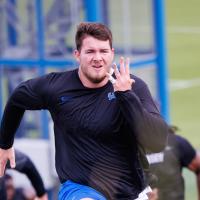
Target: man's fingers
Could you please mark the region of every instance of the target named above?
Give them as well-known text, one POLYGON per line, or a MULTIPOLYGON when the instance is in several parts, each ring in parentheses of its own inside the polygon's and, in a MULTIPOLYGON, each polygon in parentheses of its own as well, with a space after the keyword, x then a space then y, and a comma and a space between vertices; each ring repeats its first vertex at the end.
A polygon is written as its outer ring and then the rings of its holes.
POLYGON ((123 74, 125 73, 124 58, 124 57, 121 57, 120 60, 120 73, 123 74))
POLYGON ((15 154, 14 149, 12 146, 12 151, 10 157, 9 158, 10 162, 10 166, 11 168, 15 168, 16 165, 15 160, 15 154))
POLYGON ((116 77, 117 79, 120 75, 120 73, 116 64, 115 62, 113 65, 114 71, 116 77))
POLYGON ((114 90, 117 91, 121 91, 130 90, 132 86, 133 83, 135 83, 135 80, 130 78, 130 68, 129 59, 128 57, 124 63, 124 57, 121 57, 120 60, 120 72, 118 69, 116 64, 114 62, 113 66, 116 79, 110 74, 112 73, 107 73, 107 76, 109 80, 110 80, 113 85, 114 83, 114 90))
POLYGON ((5 150, 0 148, 0 176, 1 178, 4 174, 7 162, 9 159, 10 165, 10 167, 13 168, 16 166, 15 161, 15 155, 14 148, 12 147, 10 148, 5 150))
POLYGON ((2 177, 3 176, 5 171, 6 161, 1 161, 0 166, 0 177, 2 177))
POLYGON ((131 74, 130 73, 130 68, 129 63, 130 65, 130 61, 129 57, 127 58, 126 59, 126 65, 125 70, 127 75, 131 74))
POLYGON ((130 83, 132 84, 136 82, 135 81, 134 79, 130 79, 130 83))
MULTIPOLYGON (((126 73, 128 76, 130 73, 130 61, 129 57, 125 59, 127 60, 125 62, 124 57, 121 57, 120 60, 120 70, 119 74, 123 74, 122 75, 126 73)), ((117 70, 117 65, 115 64, 113 64, 115 70, 116 68, 117 70)))
POLYGON ((16 167, 15 158, 13 156, 10 160, 10 166, 11 168, 15 168, 16 167))

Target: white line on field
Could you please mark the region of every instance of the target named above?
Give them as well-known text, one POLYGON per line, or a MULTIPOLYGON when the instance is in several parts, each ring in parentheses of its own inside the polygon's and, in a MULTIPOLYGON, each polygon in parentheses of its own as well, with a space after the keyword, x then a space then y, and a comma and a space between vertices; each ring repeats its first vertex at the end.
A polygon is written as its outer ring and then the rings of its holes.
MULTIPOLYGON (((168 33, 177 33, 192 34, 200 34, 200 26, 166 26, 166 29, 168 33)), ((134 30, 140 32, 149 32, 151 30, 151 26, 150 25, 148 26, 140 26, 135 28, 134 30)))
POLYGON ((200 87, 200 78, 195 78, 197 79, 185 80, 170 80, 169 84, 170 88, 170 91, 174 91, 183 89, 187 89, 193 87, 200 87))
POLYGON ((171 33, 178 33, 193 34, 200 34, 200 26, 168 26, 167 29, 168 32, 171 33))

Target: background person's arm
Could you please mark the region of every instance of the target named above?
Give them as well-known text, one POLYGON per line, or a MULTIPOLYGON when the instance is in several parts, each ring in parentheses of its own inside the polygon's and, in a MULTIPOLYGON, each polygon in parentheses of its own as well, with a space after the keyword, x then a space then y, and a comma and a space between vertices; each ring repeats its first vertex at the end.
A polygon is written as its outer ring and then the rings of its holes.
MULTIPOLYGON (((39 173, 34 164, 28 156, 21 152, 17 150, 15 150, 16 165, 15 170, 26 175, 32 184, 36 192, 38 198, 40 198, 45 199, 46 193, 46 192, 43 181, 39 173)), ((9 164, 8 163, 7 167, 10 168, 9 164)))
POLYGON ((181 168, 186 167, 195 173, 197 178, 197 182, 198 198, 200 200, 200 155, 190 143, 187 139, 182 137, 179 135, 175 135, 175 138, 180 158, 180 166, 181 168))
POLYGON ((6 191, 5 181, 4 177, 1 177, 0 180, 0 191, 1 199, 3 200, 7 200, 7 196, 6 191))
POLYGON ((194 158, 188 166, 188 168, 196 174, 197 186, 198 196, 198 200, 200 200, 200 153, 198 152, 197 152, 195 157, 194 158))

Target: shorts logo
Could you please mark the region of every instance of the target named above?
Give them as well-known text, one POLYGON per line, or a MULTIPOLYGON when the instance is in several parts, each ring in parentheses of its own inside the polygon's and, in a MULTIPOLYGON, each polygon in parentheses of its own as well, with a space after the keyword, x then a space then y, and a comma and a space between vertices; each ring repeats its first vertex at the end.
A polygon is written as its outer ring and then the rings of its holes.
POLYGON ((115 94, 113 93, 115 92, 109 92, 108 95, 108 100, 110 101, 116 98, 115 94))
POLYGON ((164 152, 161 152, 157 153, 147 154, 146 156, 149 163, 150 164, 160 163, 164 162, 164 152))

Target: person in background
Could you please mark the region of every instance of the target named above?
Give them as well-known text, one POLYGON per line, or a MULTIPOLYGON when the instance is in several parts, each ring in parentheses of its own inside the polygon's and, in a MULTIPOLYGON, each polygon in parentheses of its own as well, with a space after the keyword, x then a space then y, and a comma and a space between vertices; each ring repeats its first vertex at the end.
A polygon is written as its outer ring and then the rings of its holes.
POLYGON ((109 200, 140 199, 140 193, 145 189, 146 185, 139 156, 139 148, 144 149, 149 149, 155 152, 161 151, 165 147, 167 136, 167 126, 156 107, 146 83, 138 77, 129 73, 129 59, 124 59, 122 56, 119 63, 119 70, 116 64, 113 65, 114 53, 114 49, 112 45, 112 34, 109 28, 102 23, 83 22, 78 25, 75 38, 76 48, 74 55, 79 64, 78 68, 71 71, 52 73, 23 82, 14 91, 8 101, 2 119, 0 133, 0 176, 2 176, 6 161, 10 160, 13 167, 15 166, 12 147, 16 130, 19 125, 25 110, 38 110, 45 109, 49 111, 53 120, 54 125, 56 152, 56 168, 61 184, 59 195, 59 200, 78 199, 88 198, 102 200, 108 199, 109 200))
POLYGON ((34 200, 35 198, 35 194, 34 192, 29 190, 28 193, 25 188, 19 187, 15 187, 14 181, 12 176, 11 175, 6 173, 4 176, 5 188, 6 198, 2 199, 3 200, 34 200))
POLYGON ((178 128, 174 126, 169 126, 169 130, 168 143, 163 152, 158 153, 148 154, 147 153, 147 157, 150 164, 150 172, 155 178, 150 181, 150 185, 152 186, 153 192, 149 195, 151 196, 150 200, 184 200, 184 179, 182 173, 183 168, 186 168, 192 171, 196 176, 197 182, 198 200, 200 200, 200 153, 194 149, 190 142, 183 137, 179 135, 175 134, 178 128))
MULTIPOLYGON (((34 164, 28 156, 18 150, 15 150, 16 167, 14 169, 19 172, 27 176, 27 177, 30 181, 32 185, 35 190, 36 196, 38 200, 48 200, 47 194, 44 185, 43 181, 37 169, 34 164)), ((33 193, 32 191, 32 195, 26 193, 28 195, 25 195, 25 190, 19 189, 15 189, 13 179, 11 175, 7 174, 6 173, 5 177, 0 178, 0 183, 1 193, 4 197, 1 196, 2 200, 7 200, 5 199, 12 200, 16 200, 25 198, 26 200, 28 196, 34 197, 33 193)), ((11 168, 9 163, 8 162, 6 168, 9 169, 11 168)))
POLYGON ((6 178, 2 177, 0 179, 0 189, 1 199, 3 200, 7 200, 6 189, 5 183, 5 179, 6 178))

